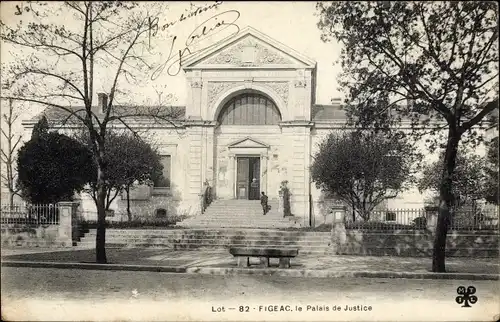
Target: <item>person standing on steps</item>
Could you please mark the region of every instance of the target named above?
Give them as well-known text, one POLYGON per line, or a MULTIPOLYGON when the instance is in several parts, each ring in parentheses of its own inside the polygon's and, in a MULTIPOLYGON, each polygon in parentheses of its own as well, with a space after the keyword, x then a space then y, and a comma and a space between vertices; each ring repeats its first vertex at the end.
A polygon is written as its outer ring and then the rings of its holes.
POLYGON ((268 198, 265 192, 261 192, 261 197, 260 199, 263 211, 263 215, 267 215, 266 214, 268 210, 268 198))

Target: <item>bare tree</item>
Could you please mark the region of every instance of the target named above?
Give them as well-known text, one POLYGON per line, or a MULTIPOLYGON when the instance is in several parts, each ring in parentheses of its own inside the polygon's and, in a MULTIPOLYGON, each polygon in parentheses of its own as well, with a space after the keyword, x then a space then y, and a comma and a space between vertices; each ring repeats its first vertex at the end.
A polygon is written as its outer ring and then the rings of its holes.
POLYGON ((16 156, 17 148, 23 137, 15 131, 14 127, 21 114, 19 110, 14 107, 13 100, 9 98, 9 102, 7 112, 2 113, 2 118, 5 125, 1 130, 2 137, 5 139, 5 144, 1 144, 1 152, 0 159, 6 170, 1 172, 2 185, 9 190, 9 206, 14 205, 14 196, 19 194, 20 189, 16 187, 17 172, 16 165, 16 156))
POLYGON ((39 104, 62 112, 65 116, 61 122, 75 124, 84 127, 90 137, 91 147, 97 166, 97 192, 96 205, 98 213, 96 244, 96 263, 106 263, 105 241, 106 163, 104 158, 108 129, 118 122, 132 131, 131 119, 144 118, 155 120, 159 122, 173 122, 182 112, 170 107, 162 106, 147 107, 139 104, 125 106, 116 104, 119 97, 125 99, 126 88, 127 83, 132 85, 146 82, 153 67, 150 61, 153 57, 154 51, 151 21, 164 13, 163 3, 102 2, 84 1, 86 2, 42 3, 32 3, 31 11, 23 13, 16 25, 9 26, 2 22, 2 41, 21 51, 20 57, 15 57, 10 64, 3 67, 4 82, 9 91, 7 98, 39 104), (98 82, 107 94, 104 110, 98 111, 92 106, 93 98, 98 82))

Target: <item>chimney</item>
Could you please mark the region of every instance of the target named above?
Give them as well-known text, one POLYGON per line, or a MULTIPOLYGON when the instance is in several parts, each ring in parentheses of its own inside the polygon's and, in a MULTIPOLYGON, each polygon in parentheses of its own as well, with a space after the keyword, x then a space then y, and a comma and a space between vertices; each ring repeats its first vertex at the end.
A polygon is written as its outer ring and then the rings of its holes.
POLYGON ((98 106, 101 113, 105 113, 107 107, 108 101, 108 97, 106 93, 98 93, 98 106))

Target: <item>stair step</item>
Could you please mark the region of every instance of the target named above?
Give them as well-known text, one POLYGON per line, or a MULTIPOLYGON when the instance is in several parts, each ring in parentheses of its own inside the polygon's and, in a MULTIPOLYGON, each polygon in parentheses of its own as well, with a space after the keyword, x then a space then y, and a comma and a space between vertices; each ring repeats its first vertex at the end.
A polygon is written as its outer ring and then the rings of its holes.
MULTIPOLYGON (((109 228, 105 231, 107 235, 116 233, 121 234, 132 234, 136 235, 141 234, 143 235, 148 234, 184 234, 188 233, 195 234, 213 234, 236 235, 265 234, 272 234, 275 236, 297 236, 330 235, 330 232, 299 231, 295 231, 277 230, 261 228, 247 229, 242 229, 242 230, 222 228, 214 229, 165 229, 161 228, 155 229, 125 229, 109 228)), ((88 234, 96 234, 96 229, 90 229, 88 234)))
MULTIPOLYGON (((278 230, 257 228, 243 229, 226 229, 218 227, 214 229, 207 228, 197 229, 107 229, 106 247, 145 247, 181 250, 224 249, 234 246, 243 247, 296 248, 302 253, 327 254, 333 254, 330 244, 331 235, 327 232, 282 231, 278 230)), ((92 228, 77 244, 82 247, 95 247, 96 230, 92 228)))
MULTIPOLYGON (((234 243, 273 243, 286 244, 293 245, 291 244, 310 245, 321 245, 330 243, 330 240, 325 239, 320 241, 319 239, 313 240, 314 239, 308 240, 306 239, 294 241, 277 239, 273 239, 243 238, 239 239, 229 238, 164 238, 160 237, 156 238, 125 237, 124 237, 115 237, 111 238, 106 238, 107 241, 140 242, 145 242, 143 241, 152 242, 184 242, 195 243, 193 242, 202 243, 207 242, 211 243, 215 242, 234 243)), ((94 238, 83 237, 80 241, 95 241, 94 238)))

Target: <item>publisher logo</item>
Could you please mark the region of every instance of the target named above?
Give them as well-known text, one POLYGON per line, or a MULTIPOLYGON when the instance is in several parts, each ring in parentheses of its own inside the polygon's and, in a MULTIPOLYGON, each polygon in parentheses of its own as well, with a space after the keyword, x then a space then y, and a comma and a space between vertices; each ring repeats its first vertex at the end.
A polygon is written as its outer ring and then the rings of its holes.
POLYGON ((475 304, 478 300, 477 296, 472 295, 476 293, 476 288, 473 286, 468 286, 467 289, 463 286, 459 286, 457 289, 457 294, 460 294, 455 299, 458 304, 463 304, 462 307, 472 307, 468 304, 475 304))

